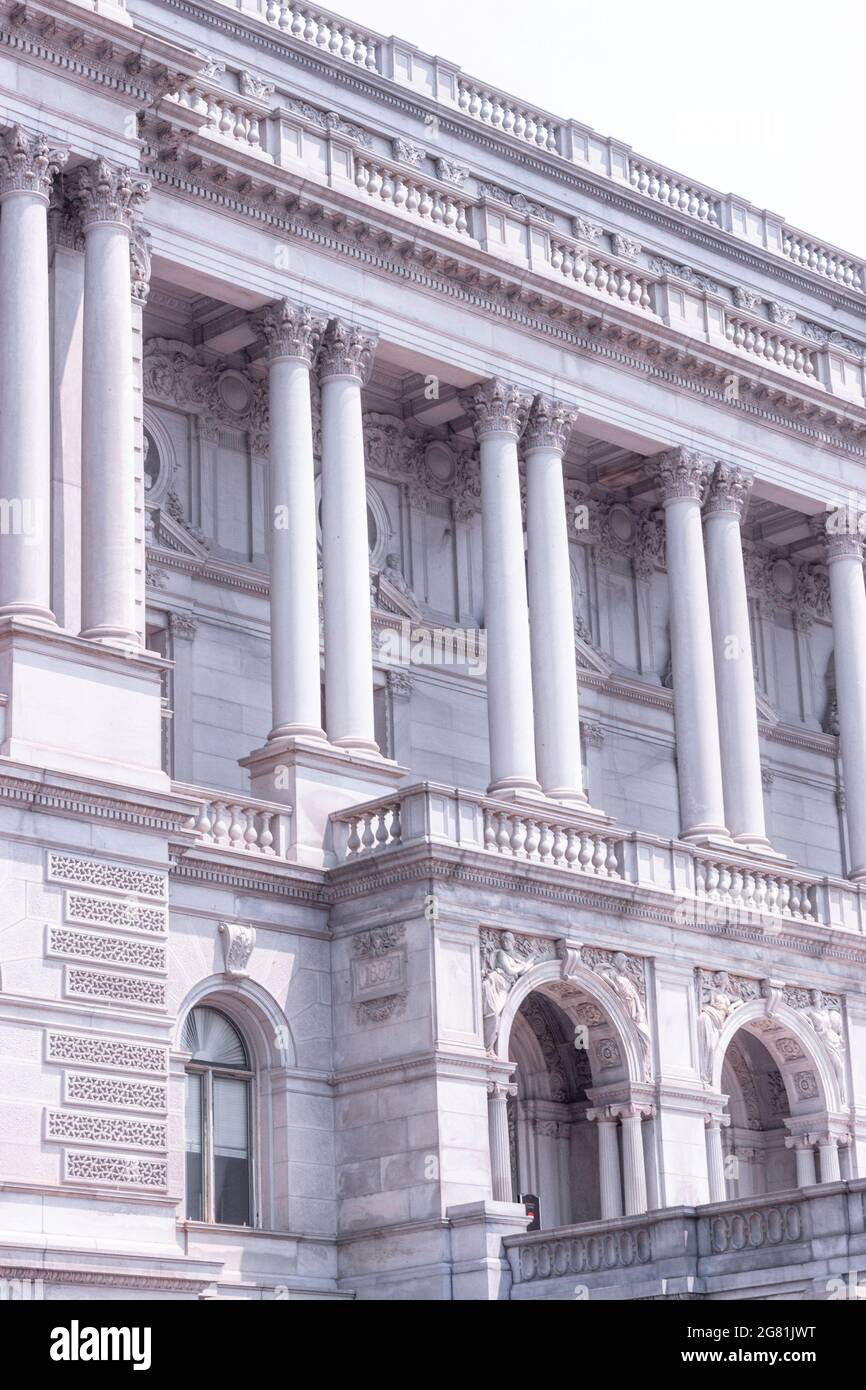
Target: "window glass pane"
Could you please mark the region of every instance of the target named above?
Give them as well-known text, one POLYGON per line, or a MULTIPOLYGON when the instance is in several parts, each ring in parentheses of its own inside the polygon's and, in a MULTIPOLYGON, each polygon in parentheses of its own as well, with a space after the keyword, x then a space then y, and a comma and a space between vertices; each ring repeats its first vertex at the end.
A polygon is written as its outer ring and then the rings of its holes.
POLYGON ((247 1070, 248 1062, 245 1048, 240 1036, 232 1023, 219 1011, 203 1005, 192 1010, 186 1020, 183 1032, 183 1047, 192 1054, 194 1060, 234 1068, 247 1070))
POLYGON ((185 1114, 186 1136, 186 1217, 191 1220, 203 1220, 202 1104, 202 1075, 188 1072, 186 1080, 186 1110, 185 1114))
POLYGON ((250 1175, 248 1129, 248 1082, 215 1076, 213 1080, 214 1214, 217 1223, 243 1225, 250 1225, 250 1175))

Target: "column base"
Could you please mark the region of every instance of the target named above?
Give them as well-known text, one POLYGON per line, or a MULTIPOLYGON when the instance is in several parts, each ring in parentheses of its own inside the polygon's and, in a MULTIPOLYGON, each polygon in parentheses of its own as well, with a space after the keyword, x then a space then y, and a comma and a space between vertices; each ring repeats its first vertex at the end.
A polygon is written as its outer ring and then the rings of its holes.
POLYGON ((591 806, 585 792, 578 788, 543 788, 543 796, 548 800, 562 805, 565 809, 574 811, 583 816, 599 817, 601 819, 610 819, 599 810, 591 806))
POLYGON ((295 739, 311 739, 327 744, 327 736, 324 729, 315 725, 293 724, 288 723, 275 727, 268 735, 268 744, 283 742, 295 739))
POLYGON ((85 640, 114 645, 142 647, 141 638, 137 632, 122 627, 107 625, 99 625, 95 627, 82 630, 79 636, 85 640))
POLYGON ((378 744, 374 740, 348 735, 330 741, 332 746, 336 748, 381 758, 382 754, 378 744))
POLYGON ((135 652, 89 642, 45 625, 7 617, 0 621, 0 688, 7 697, 0 734, 0 756, 41 768, 157 792, 169 790, 170 782, 162 767, 161 675, 168 663, 139 646, 135 652))
POLYGON ((744 832, 731 836, 734 842, 741 851, 757 854, 763 858, 770 858, 790 862, 789 857, 776 850, 765 836, 754 835, 744 832))
POLYGON ((679 839, 686 842, 715 848, 731 850, 734 842, 727 829, 723 826, 708 824, 700 824, 680 832, 679 839))
POLYGON ((538 781, 529 777, 513 776, 490 784, 487 789, 487 795, 502 800, 518 800, 523 799, 544 800, 545 796, 538 781))
POLYGON ((10 603, 0 607, 0 619, 7 618, 12 618, 57 630, 57 624, 55 615, 49 608, 34 604, 18 603, 10 603))
POLYGON ((291 737, 272 741, 240 761, 240 765, 249 771, 252 796, 291 807, 292 812, 289 844, 285 855, 289 861, 311 868, 332 867, 337 861, 331 845, 330 814, 388 795, 407 778, 407 770, 392 761, 353 750, 341 749, 317 737, 291 737))

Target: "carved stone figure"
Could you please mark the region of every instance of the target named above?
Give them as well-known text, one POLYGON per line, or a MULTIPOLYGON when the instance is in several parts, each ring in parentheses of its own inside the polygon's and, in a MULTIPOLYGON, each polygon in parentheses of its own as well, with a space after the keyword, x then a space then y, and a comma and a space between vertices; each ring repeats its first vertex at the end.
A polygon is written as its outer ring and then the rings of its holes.
POLYGON ((846 1099, 844 1026, 841 1013, 819 989, 810 990, 810 1004, 806 1010, 806 1014, 815 1032, 824 1044, 836 1076, 842 1103, 846 1099))
POLYGON ((512 933, 507 931, 502 934, 499 945, 488 949, 482 967, 483 1029, 485 1046, 488 1052, 492 1051, 498 1034, 500 1017, 510 991, 518 979, 534 966, 534 959, 520 959, 515 953, 516 939, 512 933))
POLYGON ((743 1001, 735 997, 727 971, 718 971, 713 974, 710 985, 704 984, 702 1004, 699 1020, 699 1035, 702 1075, 706 1082, 711 1081, 713 1055, 720 1035, 730 1015, 743 1001))

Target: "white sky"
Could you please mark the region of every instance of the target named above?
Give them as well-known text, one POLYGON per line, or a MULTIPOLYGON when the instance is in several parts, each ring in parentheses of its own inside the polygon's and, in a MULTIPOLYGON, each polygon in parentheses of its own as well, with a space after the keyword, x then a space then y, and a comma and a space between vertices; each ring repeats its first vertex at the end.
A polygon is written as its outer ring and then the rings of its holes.
POLYGON ((793 225, 859 256, 866 256, 864 161, 866 157, 866 5, 838 0, 690 0, 618 0, 612 4, 580 5, 563 0, 444 0, 410 6, 397 0, 330 0, 331 10, 386 35, 394 34, 455 63, 473 77, 630 144, 635 151, 723 192, 735 192, 782 216, 793 225))

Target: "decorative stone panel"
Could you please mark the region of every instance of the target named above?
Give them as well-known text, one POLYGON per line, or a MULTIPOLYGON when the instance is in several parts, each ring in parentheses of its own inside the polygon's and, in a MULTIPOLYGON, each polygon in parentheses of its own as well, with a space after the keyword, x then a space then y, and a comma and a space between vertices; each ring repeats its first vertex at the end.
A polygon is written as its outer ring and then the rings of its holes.
POLYGON ((167 1189, 167 1164, 165 1160, 134 1158, 105 1154, 73 1151, 64 1152, 64 1177, 67 1182, 78 1182, 102 1186, 111 1185, 157 1191, 167 1189))
POLYGON ((167 1128, 165 1122, 106 1116, 98 1114, 48 1109, 45 1113, 45 1138, 51 1141, 72 1141, 79 1144, 144 1149, 165 1150, 167 1145, 167 1128))
POLYGON ((105 1004, 164 1009, 166 1002, 165 985, 161 982, 135 977, 74 967, 67 967, 65 981, 66 996, 87 998, 105 1004))
POLYGON ((46 1061, 56 1063, 75 1063, 87 1066, 152 1073, 166 1073, 168 1061, 167 1049, 158 1045, 134 1042, 98 1036, 86 1036, 73 1033, 48 1031, 46 1041, 46 1061))
POLYGON ((47 955, 52 956, 72 957, 124 966, 133 969, 166 972, 166 947, 152 943, 75 930, 63 927, 49 928, 47 955))
POLYGON ((159 1112, 167 1111, 167 1088, 165 1084, 79 1072, 67 1072, 64 1077, 64 1100, 71 1104, 83 1104, 122 1109, 136 1109, 159 1112))
POLYGON ((153 934, 166 935, 168 926, 167 912, 165 908, 142 904, 127 900, 123 901, 70 891, 65 894, 64 916, 66 921, 96 926, 109 927, 125 931, 138 931, 153 934))
POLYGON ((167 900, 167 876, 163 873, 95 859, 49 851, 47 877, 51 881, 99 889, 126 895, 157 899, 163 901, 167 900))

